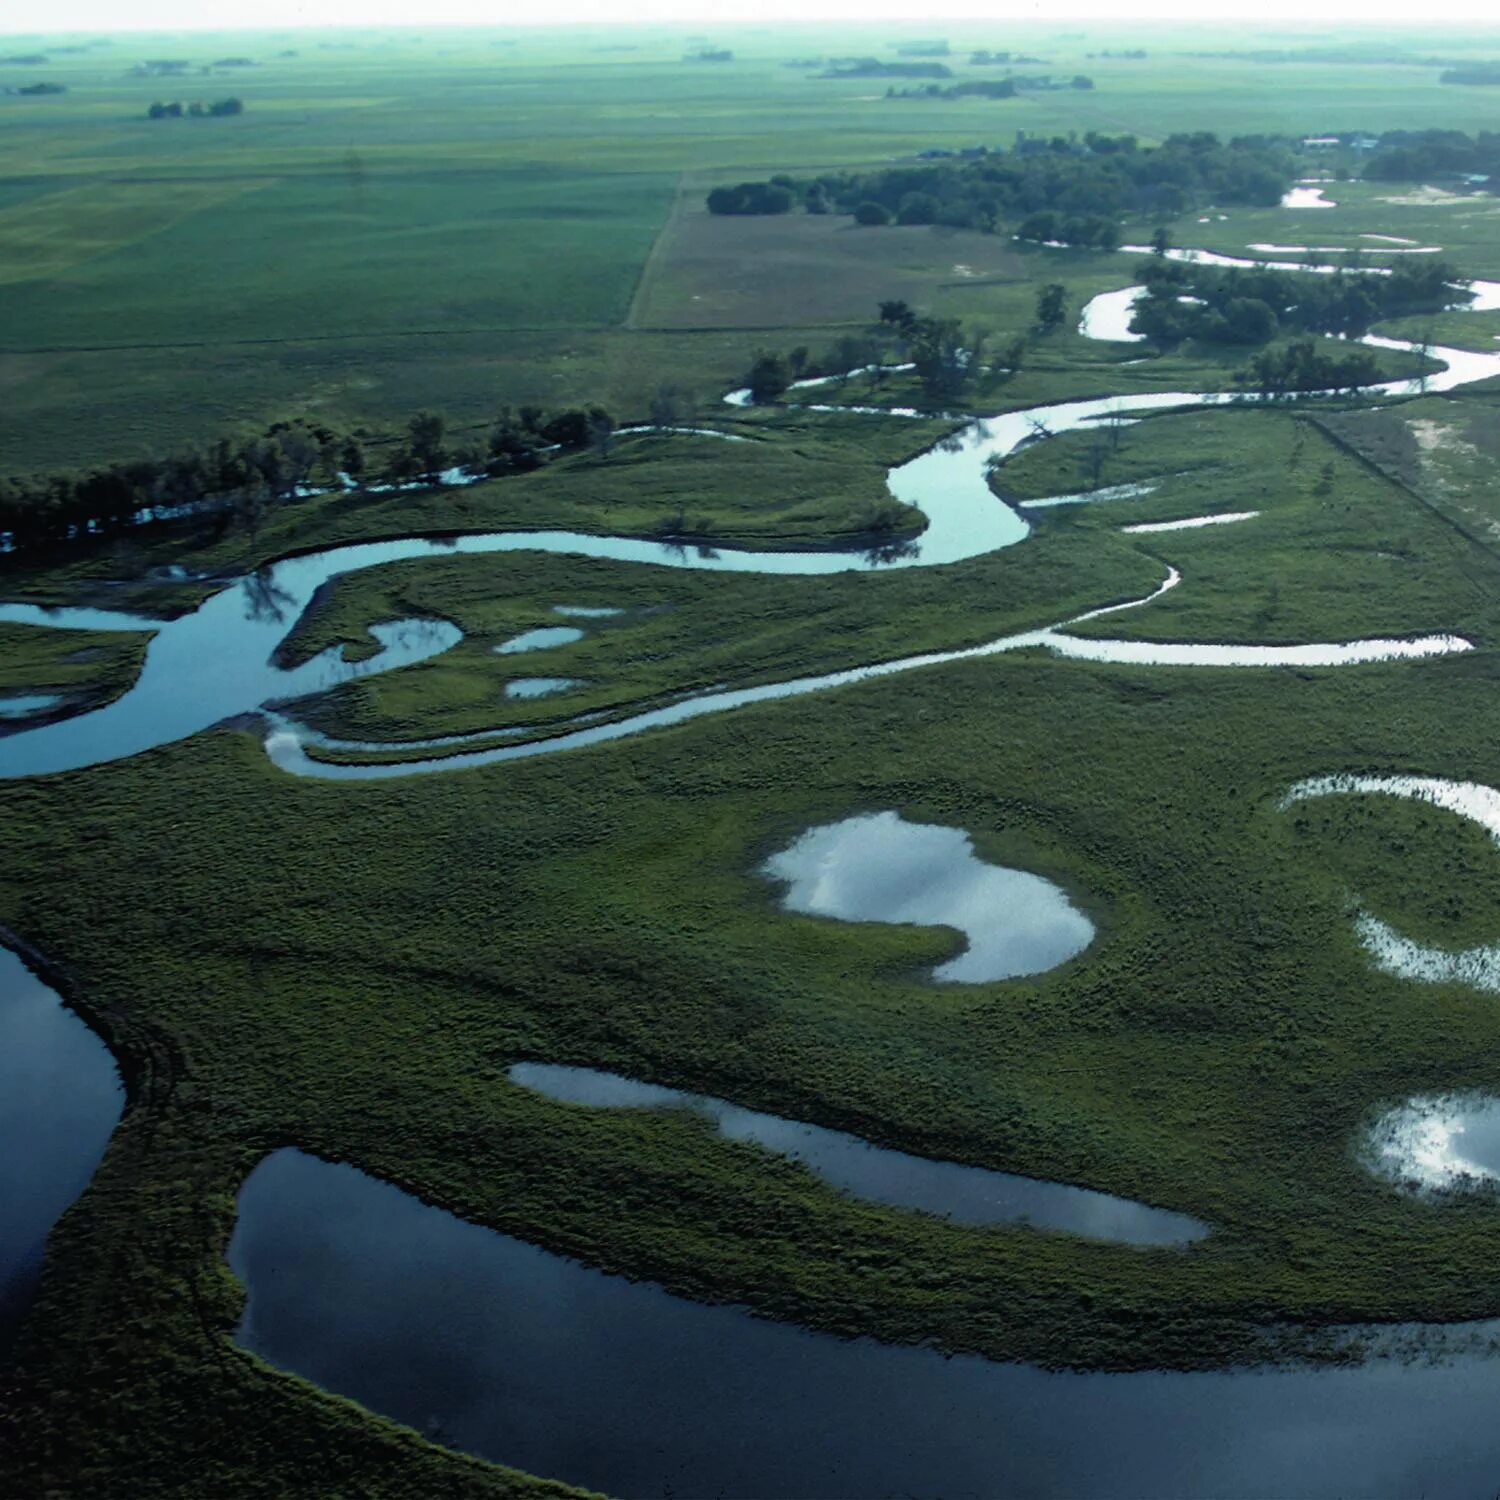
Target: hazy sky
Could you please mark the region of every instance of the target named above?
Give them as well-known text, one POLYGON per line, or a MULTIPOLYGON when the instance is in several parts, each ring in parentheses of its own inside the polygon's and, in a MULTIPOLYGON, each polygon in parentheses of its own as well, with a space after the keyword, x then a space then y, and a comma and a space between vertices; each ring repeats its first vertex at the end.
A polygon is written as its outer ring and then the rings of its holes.
MULTIPOLYGON (((545 4, 497 0, 0 0, 0 32, 79 30, 269 29, 303 25, 530 25, 573 22, 690 22, 702 26, 821 20, 932 23, 939 19, 979 22, 998 32, 1009 22, 1041 21, 1053 26, 1074 18, 1110 22, 1119 30, 1143 19, 1207 21, 1211 24, 1233 23, 1227 8, 1202 5, 1202 0, 1138 0, 1124 7, 1116 0, 1015 0, 1000 6, 993 0, 736 0, 550 0, 545 4)), ((1498 23, 1495 0, 1448 0, 1421 8, 1389 0, 1321 0, 1314 8, 1304 0, 1255 0, 1244 16, 1252 28, 1298 23, 1324 31, 1337 25, 1440 27, 1498 23)))

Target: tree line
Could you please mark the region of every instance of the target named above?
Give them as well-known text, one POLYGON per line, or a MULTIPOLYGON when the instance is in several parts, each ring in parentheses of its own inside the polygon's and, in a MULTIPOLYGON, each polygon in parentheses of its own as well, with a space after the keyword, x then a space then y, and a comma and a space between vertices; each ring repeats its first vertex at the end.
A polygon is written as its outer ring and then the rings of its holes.
POLYGON ((147 111, 147 119, 154 120, 173 118, 225 117, 238 115, 244 112, 244 102, 235 96, 207 103, 193 101, 185 106, 179 101, 164 102, 160 101, 152 102, 147 111))
POLYGON ((889 62, 872 57, 847 59, 834 59, 819 76, 825 78, 891 77, 944 79, 953 77, 952 69, 943 63, 901 62, 889 62))
POLYGON ((1370 351, 1358 348, 1344 352, 1334 352, 1309 338, 1266 349, 1252 357, 1245 369, 1235 373, 1234 380, 1268 397, 1309 392, 1354 393, 1379 381, 1381 376, 1378 360, 1370 351))
MULTIPOLYGON (((744 380, 752 404, 775 403, 796 381, 846 378, 861 372, 879 384, 889 378, 897 366, 909 365, 926 399, 937 405, 956 402, 974 388, 1010 378, 1022 367, 1029 344, 1025 332, 996 344, 989 329, 951 319, 920 315, 905 301, 889 300, 880 302, 877 315, 863 332, 840 335, 820 356, 801 345, 784 354, 764 349, 756 351, 744 380)), ((1052 332, 1065 321, 1065 289, 1059 285, 1042 289, 1038 299, 1037 335, 1052 332)))
POLYGON ((362 429, 347 433, 308 418, 277 422, 255 437, 225 438, 169 456, 136 459, 87 470, 0 477, 0 546, 19 551, 56 546, 89 538, 105 538, 194 515, 202 516, 220 533, 239 528, 254 530, 272 506, 327 489, 384 494, 398 488, 435 488, 450 480, 496 477, 536 469, 559 453, 591 447, 606 454, 615 429, 614 419, 600 407, 549 412, 528 405, 517 409, 503 408, 484 434, 455 440, 444 415, 426 410, 413 416, 399 436, 379 438, 362 429))
POLYGON ((1406 257, 1387 274, 1341 267, 1324 274, 1257 268, 1225 268, 1153 258, 1141 275, 1147 291, 1136 303, 1130 329, 1165 347, 1190 339, 1223 344, 1261 344, 1288 332, 1360 337, 1382 319, 1437 311, 1473 299, 1454 267, 1438 257, 1406 257))
POLYGON ((795 202, 791 179, 778 179, 759 182, 746 182, 730 186, 712 188, 707 197, 709 211, 718 215, 772 215, 790 212, 795 202))
POLYGON ((1500 85, 1500 65, 1490 63, 1445 70, 1440 74, 1439 81, 1446 84, 1471 85, 1500 85))
MULTIPOLYGON (((937 407, 952 406, 978 388, 982 390, 1014 377, 1022 368, 1033 340, 1055 334, 1067 325, 1070 299, 1065 285, 1056 282, 1039 288, 1033 326, 999 344, 985 328, 965 326, 957 320, 918 315, 905 301, 881 301, 877 317, 863 334, 843 335, 819 357, 803 345, 786 353, 758 349, 745 378, 751 403, 775 403, 798 381, 866 375, 877 385, 887 381, 900 365, 909 365, 926 399, 937 407)), ((1233 377, 1235 383, 1268 397, 1317 391, 1352 392, 1382 380, 1378 359, 1368 348, 1340 348, 1309 338, 1301 338, 1260 349, 1233 377)), ((1232 296, 1221 314, 1227 321, 1250 316, 1235 308, 1232 296)), ((1263 336, 1268 340, 1279 328, 1273 324, 1263 336)))
POLYGON ((1363 176, 1370 179, 1394 181, 1416 181, 1443 175, 1500 175, 1500 133, 1481 131, 1473 138, 1460 131, 1434 129, 1418 131, 1392 131, 1381 134, 1377 148, 1370 153, 1362 169, 1363 176))
POLYGON ((710 212, 789 212, 800 206, 806 212, 847 214, 862 223, 934 223, 994 232, 1043 211, 1074 218, 1117 219, 1124 215, 1170 217, 1207 204, 1275 206, 1298 173, 1288 141, 1264 136, 1237 137, 1225 144, 1210 132, 1173 135, 1157 148, 1142 147, 1132 135, 1113 137, 1090 132, 1081 141, 1056 137, 1048 141, 1021 137, 1010 151, 798 179, 780 175, 763 184, 741 184, 734 200, 708 195, 710 212), (783 188, 792 200, 768 192, 762 209, 753 208, 753 188, 783 188))

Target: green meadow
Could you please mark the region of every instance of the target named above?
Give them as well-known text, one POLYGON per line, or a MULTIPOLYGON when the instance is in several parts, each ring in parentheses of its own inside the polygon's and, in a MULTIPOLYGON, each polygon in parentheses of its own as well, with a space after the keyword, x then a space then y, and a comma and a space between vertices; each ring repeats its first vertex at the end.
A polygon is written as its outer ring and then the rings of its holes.
MULTIPOLYGON (((1438 84, 1435 68, 1359 62, 1380 38, 1349 45, 1350 62, 1317 67, 1198 55, 1242 49, 1243 38, 1184 32, 1018 33, 1057 76, 1088 72, 1096 89, 1028 93, 1009 100, 886 99, 883 79, 825 79, 787 60, 888 48, 886 32, 808 27, 785 39, 749 28, 726 30, 732 63, 688 63, 686 30, 327 33, 130 39, 55 57, 45 69, 0 68, 0 87, 46 78, 69 92, 0 101, 0 447, 12 469, 102 461, 312 409, 340 419, 388 424, 427 404, 479 421, 499 405, 596 400, 636 416, 663 379, 715 391, 742 370, 757 328, 798 342, 867 317, 870 291, 1010 318, 1003 284, 1027 277, 992 241, 956 247, 933 233, 833 237, 806 217, 748 229, 789 243, 741 246, 735 225, 699 224, 704 187, 724 178, 877 163, 927 148, 1010 143, 1018 131, 1043 135, 1131 130, 1148 143, 1180 129, 1237 132, 1500 126, 1500 97, 1438 84), (147 120, 153 100, 209 101, 233 94, 247 106, 237 118, 147 120), (134 76, 136 66, 163 53, 191 64, 182 78, 134 76), (1144 61, 1089 57, 1122 43, 1147 47, 1144 61), (251 57, 253 68, 211 68, 223 55, 251 57), (854 254, 850 274, 832 275, 830 261, 854 254)), ((1493 268, 1493 228, 1466 211, 1374 204, 1369 221, 1441 233, 1476 275, 1493 268)), ((966 49, 995 42, 977 31, 952 37, 955 73, 967 77, 966 49)), ((1247 231, 1277 219, 1245 215, 1247 231)))

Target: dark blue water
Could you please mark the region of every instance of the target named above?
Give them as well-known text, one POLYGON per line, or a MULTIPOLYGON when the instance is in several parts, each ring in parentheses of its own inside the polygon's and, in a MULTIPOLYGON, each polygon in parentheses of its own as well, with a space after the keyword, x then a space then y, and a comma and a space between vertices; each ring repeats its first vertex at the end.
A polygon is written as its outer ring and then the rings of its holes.
POLYGON ((1472 1354, 1435 1367, 1384 1360, 1346 1369, 1194 1374, 1068 1375, 863 1341, 847 1342, 677 1298, 656 1287, 606 1275, 463 1221, 353 1169, 285 1150, 266 1158, 245 1183, 228 1259, 250 1293, 238 1340, 264 1358, 459 1448, 631 1500, 708 1496, 732 1500, 875 1500, 879 1497, 1102 1500, 1260 1500, 1492 1500, 1500 1484, 1500 1364, 1472 1354))
POLYGON ((9 1346, 34 1296, 41 1271, 46 1238, 54 1223, 87 1185, 124 1107, 124 1090, 105 1044, 12 951, 0 948, 0 1353, 9 1346))

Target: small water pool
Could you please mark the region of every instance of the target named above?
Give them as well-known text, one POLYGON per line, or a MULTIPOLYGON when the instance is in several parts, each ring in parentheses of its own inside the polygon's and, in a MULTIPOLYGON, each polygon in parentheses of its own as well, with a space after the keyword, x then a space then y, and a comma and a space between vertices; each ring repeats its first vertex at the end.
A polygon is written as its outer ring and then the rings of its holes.
POLYGON ((513 637, 493 648, 497 654, 515 654, 561 646, 583 639, 584 631, 575 627, 555 626, 532 629, 513 637))
POLYGON ((580 679, 561 677, 516 678, 505 684, 505 697, 517 699, 532 699, 560 694, 580 685, 580 679))
POLYGON ((907 822, 891 811, 857 816, 809 830, 763 865, 764 873, 788 885, 782 902, 789 910, 842 919, 958 928, 968 940, 965 951, 935 968, 932 975, 939 980, 974 983, 1035 974, 1055 967, 1084 950, 1093 939, 1095 927, 1056 884, 1029 872, 987 864, 976 857, 969 835, 960 829, 907 822))
POLYGON ((1210 1228, 1191 1217, 1094 1190, 880 1148, 857 1136, 745 1108, 714 1097, 648 1084, 611 1072, 574 1066, 521 1062, 509 1069, 510 1081, 559 1101, 601 1109, 681 1108, 706 1116, 730 1140, 750 1141, 800 1162, 836 1187, 874 1201, 942 1215, 967 1224, 1026 1223, 1038 1228, 1139 1245, 1178 1245, 1205 1237, 1210 1228))

